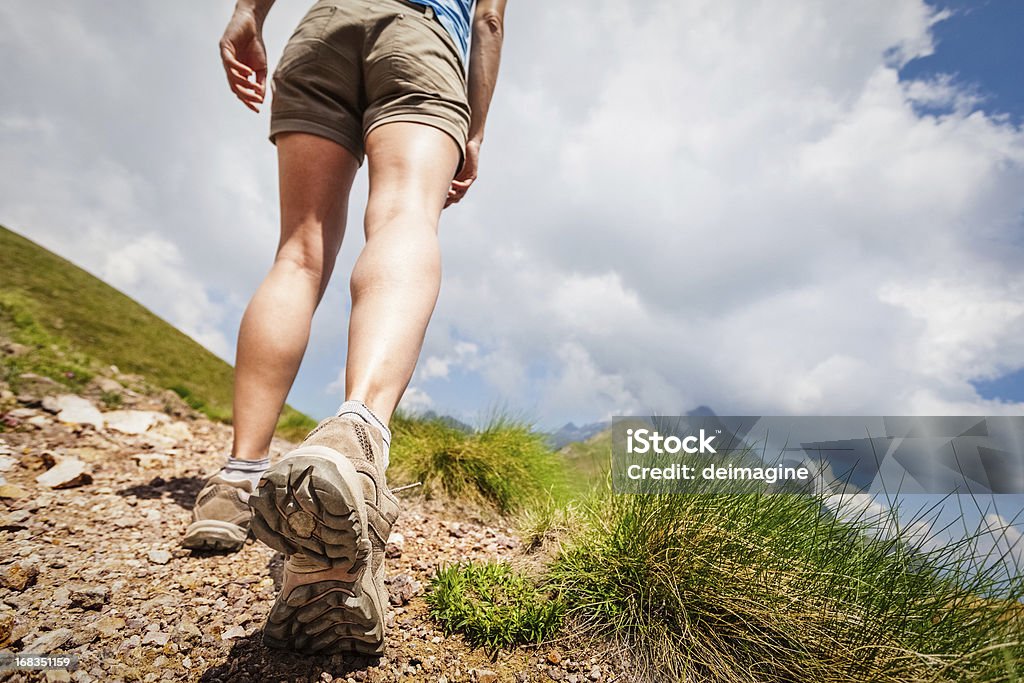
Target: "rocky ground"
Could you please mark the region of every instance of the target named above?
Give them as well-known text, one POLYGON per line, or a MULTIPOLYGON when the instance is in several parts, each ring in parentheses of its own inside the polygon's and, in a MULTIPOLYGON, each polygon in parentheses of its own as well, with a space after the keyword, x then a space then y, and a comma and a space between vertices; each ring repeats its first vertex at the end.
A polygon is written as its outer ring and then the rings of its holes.
MULTIPOLYGON (((437 565, 462 560, 514 560, 523 556, 514 532, 412 497, 408 499, 389 548, 388 571, 392 604, 388 653, 382 658, 305 657, 267 649, 261 644, 260 629, 281 581, 282 556, 251 540, 238 554, 195 554, 177 546, 203 478, 220 466, 229 443, 230 427, 201 418, 171 393, 155 397, 137 394, 111 378, 96 379, 81 396, 61 395, 56 384, 42 378, 22 378, 18 397, 0 384, 0 653, 69 654, 79 657, 75 670, 0 672, 0 680, 145 681, 436 681, 442 683, 508 681, 626 681, 609 654, 598 656, 559 642, 488 657, 482 650, 470 648, 458 636, 446 637, 428 617, 422 593, 437 565)), ((291 444, 275 441, 272 455, 279 456, 291 444)))

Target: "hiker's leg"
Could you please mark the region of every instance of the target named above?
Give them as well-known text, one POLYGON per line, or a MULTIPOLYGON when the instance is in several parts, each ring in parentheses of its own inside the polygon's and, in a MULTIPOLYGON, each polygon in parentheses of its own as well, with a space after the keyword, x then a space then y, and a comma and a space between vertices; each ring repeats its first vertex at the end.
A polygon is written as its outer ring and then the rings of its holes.
POLYGON ((295 377, 307 345, 312 317, 328 283, 343 236, 350 190, 358 165, 356 158, 343 147, 322 137, 300 133, 285 133, 277 136, 281 218, 281 237, 273 266, 246 309, 239 332, 234 389, 234 442, 232 454, 235 458, 253 460, 266 456, 279 415, 295 377))
POLYGON ((366 244, 355 265, 351 281, 352 307, 346 368, 346 399, 362 401, 386 424, 411 379, 440 286, 440 255, 437 232, 439 217, 460 158, 459 148, 451 137, 437 128, 419 123, 397 122, 377 126, 366 137, 370 190, 365 219, 366 244))

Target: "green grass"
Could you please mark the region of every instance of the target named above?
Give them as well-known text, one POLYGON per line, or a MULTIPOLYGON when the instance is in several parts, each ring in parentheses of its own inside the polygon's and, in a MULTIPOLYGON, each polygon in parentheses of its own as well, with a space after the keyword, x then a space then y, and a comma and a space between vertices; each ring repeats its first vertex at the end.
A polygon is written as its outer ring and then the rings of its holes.
POLYGON ((493 507, 503 514, 528 508, 550 497, 561 500, 568 490, 562 461, 546 444, 544 435, 534 431, 526 424, 498 416, 479 431, 466 432, 438 419, 421 420, 397 414, 391 425, 394 435, 389 474, 396 483, 422 482, 424 493, 429 496, 446 498, 493 507))
POLYGON ((637 680, 741 682, 802 681, 1017 681, 1024 671, 1024 606, 1017 601, 1024 595, 1022 579, 975 567, 976 574, 964 570, 977 562, 971 541, 923 557, 896 538, 882 539, 867 533, 866 522, 839 522, 810 496, 761 494, 621 495, 595 495, 582 510, 579 524, 551 568, 551 578, 568 606, 567 616, 580 629, 627 646, 636 658, 637 680))
MULTIPOLYGON (((96 374, 115 364, 122 373, 137 374, 155 388, 175 390, 190 405, 214 419, 230 422, 233 369, 229 364, 130 298, 80 268, 7 229, 0 226, 0 335, 30 348, 28 353, 0 359, 0 377, 17 389, 19 374, 30 372, 52 378, 74 391, 82 387, 96 374)), ((283 437, 303 433, 312 421, 291 408, 285 408, 278 430, 283 437)))
POLYGON ((440 623, 446 634, 461 633, 471 645, 483 647, 490 651, 531 643, 539 643, 551 637, 561 626, 564 604, 529 577, 516 571, 506 563, 478 563, 466 562, 441 568, 433 578, 426 598, 431 616, 440 623))

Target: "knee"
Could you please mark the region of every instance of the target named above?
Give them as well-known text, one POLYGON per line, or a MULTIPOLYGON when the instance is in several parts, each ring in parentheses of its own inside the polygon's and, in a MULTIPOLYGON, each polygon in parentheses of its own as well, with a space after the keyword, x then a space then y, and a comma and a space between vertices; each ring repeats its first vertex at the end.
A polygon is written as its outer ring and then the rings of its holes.
POLYGON ((304 276, 323 287, 330 276, 333 259, 329 259, 324 245, 297 241, 287 241, 279 248, 275 260, 275 267, 284 268, 304 276))
POLYGON ((388 193, 371 197, 367 204, 365 225, 368 236, 380 229, 395 225, 411 228, 420 228, 431 231, 436 230, 439 217, 431 208, 428 202, 417 197, 415 193, 402 194, 398 193, 388 193))

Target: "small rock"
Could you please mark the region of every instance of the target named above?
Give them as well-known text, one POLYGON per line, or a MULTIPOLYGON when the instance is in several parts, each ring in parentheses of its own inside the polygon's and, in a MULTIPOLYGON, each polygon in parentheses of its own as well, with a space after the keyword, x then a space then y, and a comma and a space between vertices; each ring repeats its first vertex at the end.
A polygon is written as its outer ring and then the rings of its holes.
POLYGON ((120 617, 102 617, 94 623, 94 627, 99 634, 107 639, 120 633, 125 626, 125 620, 120 617))
POLYGON ((104 586, 98 586, 71 590, 70 599, 71 605, 85 609, 99 609, 108 602, 110 595, 110 589, 104 586))
POLYGON ((222 633, 221 638, 223 640, 229 640, 244 637, 245 635, 245 630, 240 626, 233 626, 222 633))
POLYGON ((11 643, 15 625, 15 616, 13 611, 5 610, 0 613, 0 649, 11 643))
POLYGON ((546 673, 551 680, 556 681, 562 681, 565 675, 561 669, 557 668, 549 668, 546 673))
POLYGON ((19 462, 15 459, 4 455, 0 455, 0 472, 9 471, 19 462))
POLYGON ((69 488, 91 483, 92 477, 86 464, 76 458, 67 457, 61 459, 58 463, 42 474, 36 477, 37 483, 55 489, 69 488))
POLYGON ((26 510, 17 510, 12 512, 5 517, 0 519, 0 530, 15 531, 27 528, 27 521, 32 514, 26 510))
POLYGON ((165 415, 154 411, 132 410, 114 410, 102 414, 106 427, 125 434, 143 434, 161 419, 167 420, 165 415))
POLYGON ((601 670, 600 666, 595 664, 590 670, 588 677, 592 681, 599 681, 601 678, 601 670))
POLYGON ((148 469, 165 465, 170 461, 170 457, 166 454, 157 452, 142 452, 131 456, 143 468, 148 469))
POLYGON ((46 683, 70 683, 72 680, 70 673, 67 669, 46 669, 44 675, 46 683))
POLYGON ((91 401, 76 395, 65 394, 55 398, 49 397, 44 400, 43 407, 51 412, 57 412, 57 419, 62 422, 73 424, 90 424, 99 429, 104 426, 104 419, 102 414, 91 401))
POLYGON ((193 437, 192 433, 186 423, 180 421, 170 422, 165 421, 154 427, 152 431, 169 438, 177 442, 188 442, 192 441, 193 437))
POLYGON ((422 590, 422 584, 414 579, 408 574, 400 574, 391 578, 389 584, 389 596, 391 604, 395 606, 399 606, 406 605, 414 597, 420 594, 422 590))
POLYGON ((59 628, 42 634, 30 643, 26 645, 22 652, 42 655, 53 654, 57 653, 73 636, 73 631, 69 628, 59 628))
POLYGON ((403 534, 396 532, 392 532, 389 537, 385 549, 385 557, 389 559, 395 559, 400 558, 404 549, 404 544, 405 540, 403 534))
POLYGON ((477 683, 497 683, 498 679, 497 673, 493 671, 484 669, 478 669, 475 671, 477 683))
POLYGON ((152 644, 162 647, 167 644, 170 638, 170 634, 156 630, 149 630, 144 635, 141 641, 141 645, 152 644))
POLYGON ((170 552, 166 550, 150 550, 147 555, 149 561, 155 564, 164 565, 168 564, 172 558, 172 556, 170 552))
POLYGON ((556 650, 552 650, 547 657, 548 662, 553 665, 557 665, 561 663, 562 659, 560 653, 556 650))
POLYGON ((202 637, 202 633, 195 623, 190 619, 186 617, 179 622, 177 626, 177 631, 188 640, 200 640, 202 637))
POLYGON ((0 498, 13 499, 18 499, 23 498, 29 495, 29 492, 25 489, 19 486, 12 484, 0 484, 0 498))
POLYGON ((39 573, 38 567, 32 562, 27 559, 4 566, 0 571, 0 584, 14 591, 22 591, 29 586, 35 583, 39 573))

